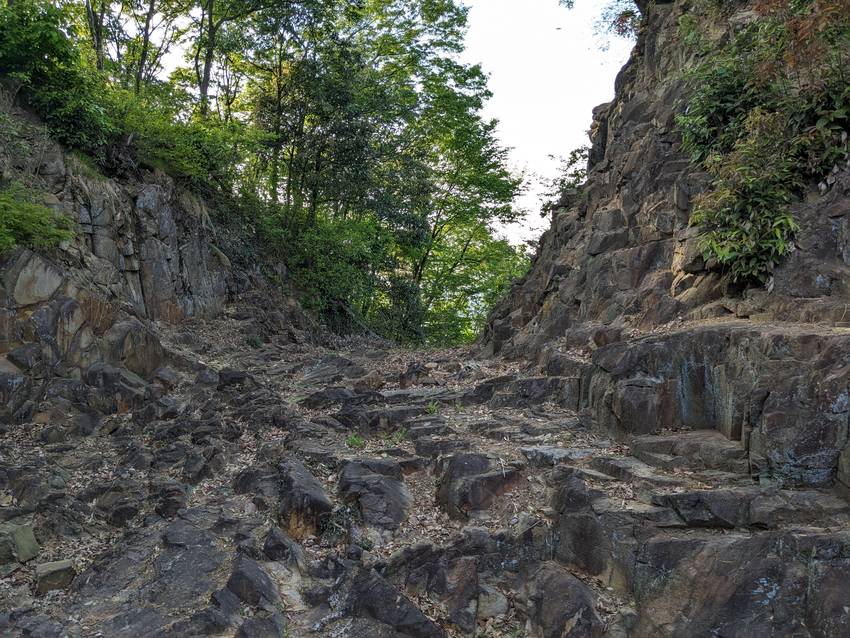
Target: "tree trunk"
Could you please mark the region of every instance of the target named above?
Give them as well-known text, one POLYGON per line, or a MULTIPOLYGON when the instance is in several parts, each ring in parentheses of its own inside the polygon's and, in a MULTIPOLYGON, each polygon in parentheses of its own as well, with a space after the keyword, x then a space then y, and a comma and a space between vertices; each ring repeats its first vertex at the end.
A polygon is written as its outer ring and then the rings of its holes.
POLYGON ((214 0, 208 0, 207 9, 206 44, 204 54, 204 63, 199 85, 200 101, 200 112, 202 117, 206 117, 209 112, 209 92, 216 42, 216 38, 218 27, 214 18, 214 0))
POLYGON ((135 81, 135 91, 137 94, 140 92, 141 86, 143 80, 149 52, 151 33, 151 26, 156 10, 156 0, 149 0, 148 12, 147 12, 145 25, 143 33, 142 45, 135 81))
POLYGON ((108 0, 101 0, 99 11, 97 11, 90 0, 86 0, 86 14, 93 47, 96 57, 96 65, 98 70, 103 70, 105 65, 104 44, 104 23, 107 5, 108 0))
POLYGON ((280 200, 279 192, 280 180, 280 169, 282 138, 282 127, 283 123, 282 102, 283 91, 282 80, 282 61, 278 60, 277 72, 275 75, 276 95, 274 131, 275 137, 273 141, 274 145, 272 159, 271 176, 271 193, 274 203, 278 204, 280 200))
POLYGON ((323 143, 316 155, 316 159, 314 165, 314 174, 310 190, 309 224, 315 227, 317 220, 319 190, 320 178, 323 164, 322 160, 326 145, 323 143))

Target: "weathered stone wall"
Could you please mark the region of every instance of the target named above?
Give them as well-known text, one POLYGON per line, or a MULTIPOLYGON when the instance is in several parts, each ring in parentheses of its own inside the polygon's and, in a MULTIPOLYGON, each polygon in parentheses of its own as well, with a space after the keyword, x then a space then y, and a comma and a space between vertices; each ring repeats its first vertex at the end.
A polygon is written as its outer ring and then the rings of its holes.
POLYGON ((656 432, 662 429, 717 429, 731 440, 743 441, 748 450, 751 473, 767 478, 778 477, 791 484, 816 485, 829 483, 834 477, 840 453, 848 444, 850 353, 847 337, 816 329, 798 329, 737 321, 733 322, 709 322, 639 339, 619 341, 596 350, 588 364, 550 350, 545 353, 543 361, 550 375, 579 377, 581 397, 578 406, 588 412, 596 426, 619 438, 656 432))
MULTIPOLYGON (((815 187, 793 210, 800 227, 794 252, 780 264, 769 287, 741 289, 720 272, 707 268, 698 248, 696 229, 688 226, 694 197, 705 189, 709 177, 696 169, 681 151, 674 115, 683 107, 687 89, 682 73, 693 55, 677 36, 678 21, 693 3, 677 1, 647 4, 647 22, 630 60, 616 79, 616 99, 595 109, 588 181, 577 201, 562 201, 543 237, 531 272, 510 293, 491 317, 484 343, 488 352, 535 358, 558 376, 582 373, 582 408, 592 414, 596 425, 620 437, 667 428, 715 428, 748 446, 754 470, 793 482, 822 483, 835 478, 838 456, 847 441, 850 364, 850 199, 850 172, 838 172, 825 192, 815 187)), ((753 18, 742 1, 740 12, 705 29, 710 38, 721 41, 735 25, 753 18)))
POLYGON ((119 399, 106 401, 105 409, 116 409, 145 391, 145 382, 162 363, 163 351, 150 321, 178 322, 185 319, 211 317, 219 313, 229 296, 260 281, 259 270, 236 269, 218 245, 220 241, 205 203, 160 172, 142 172, 120 179, 107 178, 48 139, 39 125, 22 112, 18 113, 19 131, 32 152, 16 152, 14 144, 4 144, 0 154, 0 170, 4 183, 15 179, 31 186, 46 205, 67 216, 75 223, 75 238, 55 250, 39 253, 21 248, 0 257, 0 418, 17 421, 32 415, 35 404, 60 380, 64 383, 87 382, 87 371, 98 365, 114 366, 121 374, 110 376, 108 393, 118 392, 119 399))

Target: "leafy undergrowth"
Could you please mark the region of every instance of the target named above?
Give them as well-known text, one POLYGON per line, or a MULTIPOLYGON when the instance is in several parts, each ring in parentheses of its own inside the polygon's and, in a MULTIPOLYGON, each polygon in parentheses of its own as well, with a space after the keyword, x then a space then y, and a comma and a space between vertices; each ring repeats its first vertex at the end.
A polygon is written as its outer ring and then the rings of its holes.
POLYGON ((791 250, 797 228, 790 206, 807 187, 847 161, 850 108, 846 55, 850 39, 850 2, 846 0, 761 0, 752 5, 759 17, 739 28, 719 49, 705 38, 705 21, 718 19, 718 8, 687 14, 680 20, 680 36, 696 53, 696 61, 685 74, 691 90, 684 112, 678 119, 685 150, 691 154, 693 162, 712 176, 712 188, 697 200, 691 223, 701 228, 704 255, 729 271, 736 281, 765 283, 779 260, 791 250))
POLYGON ((0 253, 7 251, 19 245, 40 249, 47 249, 55 247, 62 241, 73 237, 70 221, 66 218, 55 213, 49 208, 40 203, 33 192, 29 191, 22 184, 14 183, 0 191, 0 253))

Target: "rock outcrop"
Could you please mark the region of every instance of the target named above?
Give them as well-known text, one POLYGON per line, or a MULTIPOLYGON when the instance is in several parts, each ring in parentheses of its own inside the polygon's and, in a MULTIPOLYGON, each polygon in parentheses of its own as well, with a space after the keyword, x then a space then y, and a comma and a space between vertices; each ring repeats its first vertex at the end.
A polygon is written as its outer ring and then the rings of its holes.
MULTIPOLYGON (((375 638, 523 635, 538 638, 656 638, 660 636, 797 636, 839 638, 850 632, 850 505, 827 484, 803 489, 778 484, 753 463, 754 453, 719 430, 636 431, 627 447, 577 410, 584 378, 541 375, 537 367, 499 360, 473 360, 469 350, 426 354, 387 350, 385 344, 349 343, 336 351, 274 334, 257 349, 245 348, 243 326, 254 320, 256 298, 229 302, 220 318, 156 324, 165 358, 173 363, 153 375, 158 394, 143 393, 124 412, 99 412, 69 428, 57 418, 13 425, 0 436, 0 634, 12 636, 316 636, 375 638), (405 379, 407 369, 428 368, 427 378, 405 379), (382 381, 363 388, 364 375, 382 381)), ((101 371, 104 387, 117 388, 133 380, 101 371)))
POLYGON ((220 313, 226 301, 239 293, 266 288, 279 330, 304 329, 308 323, 295 304, 272 292, 260 272, 258 264, 235 265, 224 253, 245 248, 234 234, 216 229, 205 202, 159 171, 141 171, 119 178, 106 178, 77 155, 69 154, 47 137, 37 123, 21 112, 13 116, 33 146, 30 155, 15 154, 14 144, 0 151, 0 169, 4 180, 21 180, 49 207, 73 221, 75 237, 52 252, 38 253, 22 248, 0 257, 0 418, 6 422, 33 418, 39 411, 39 399, 55 396, 102 411, 126 410, 152 391, 148 384, 166 360, 152 321, 176 323, 188 318, 209 318, 220 313), (91 387, 98 389, 98 397, 81 398, 91 387))
MULTIPOLYGON (((507 296, 490 320, 485 342, 489 352, 527 358, 530 354, 550 374, 577 380, 580 410, 592 417, 595 425, 619 439, 669 429, 711 429, 745 445, 754 474, 790 485, 826 485, 839 479, 839 457, 847 447, 850 404, 850 171, 838 172, 825 193, 813 187, 810 196, 792 208, 800 227, 793 253, 778 266, 768 287, 741 287, 704 262, 698 246, 698 229, 688 226, 694 197, 704 190, 708 180, 681 151, 674 117, 684 106, 687 89, 682 73, 694 54, 678 35, 677 24, 690 7, 686 1, 647 3, 645 26, 630 60, 617 79, 615 100, 595 109, 588 179, 579 197, 567 197, 553 213, 552 225, 543 238, 531 272, 507 296)), ((720 42, 736 23, 753 18, 742 2, 740 12, 713 25, 711 37, 720 42)))
POLYGON ((617 84, 617 98, 596 110, 590 177, 581 202, 558 209, 532 270, 493 315, 482 351, 413 352, 362 339, 323 341, 306 338, 307 321, 294 303, 277 297, 250 265, 231 263, 203 204, 159 173, 122 181, 101 179, 53 145, 17 166, 0 153, 0 169, 34 175, 48 202, 77 221, 78 238, 48 255, 20 249, 0 261, 0 633, 11 637, 170 636, 389 638, 493 637, 564 638, 762 637, 841 638, 850 635, 850 387, 850 331, 846 327, 850 176, 838 175, 831 190, 795 207, 801 227, 797 250, 776 272, 772 291, 736 288, 702 261, 687 223, 692 199, 706 181, 680 153, 672 119, 684 87, 678 76, 687 57, 675 27, 690 2, 658 2, 642 5, 649 23, 617 84))

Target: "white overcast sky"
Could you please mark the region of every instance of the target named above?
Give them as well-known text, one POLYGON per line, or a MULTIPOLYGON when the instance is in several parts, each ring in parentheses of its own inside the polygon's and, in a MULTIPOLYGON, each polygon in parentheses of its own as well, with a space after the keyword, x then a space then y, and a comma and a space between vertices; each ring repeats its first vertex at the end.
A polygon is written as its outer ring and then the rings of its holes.
MULTIPOLYGON (((628 57, 632 43, 611 37, 604 48, 599 36, 594 34, 594 25, 604 4, 603 0, 577 0, 573 11, 559 6, 558 0, 465 0, 464 4, 470 8, 467 47, 462 59, 469 63, 479 63, 490 76, 490 88, 493 94, 484 115, 500 120, 499 135, 502 144, 512 148, 513 167, 547 177, 555 176, 558 162, 550 159, 550 155, 567 156, 571 150, 587 143, 587 131, 591 123, 593 107, 613 98, 615 76, 628 57)), ((532 176, 532 192, 522 198, 520 205, 531 211, 523 224, 504 229, 513 242, 536 238, 549 224, 539 214, 541 199, 532 176)))

